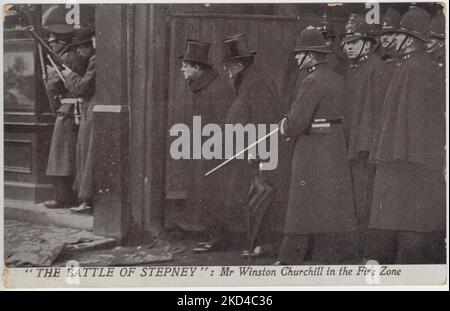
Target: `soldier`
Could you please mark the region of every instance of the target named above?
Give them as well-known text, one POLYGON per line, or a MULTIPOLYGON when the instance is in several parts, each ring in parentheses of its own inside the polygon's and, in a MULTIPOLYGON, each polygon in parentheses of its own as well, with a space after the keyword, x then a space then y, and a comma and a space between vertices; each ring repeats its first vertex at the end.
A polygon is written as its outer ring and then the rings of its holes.
POLYGON ((370 218, 370 231, 365 253, 367 259, 375 259, 383 263, 414 264, 445 263, 445 229, 446 225, 444 167, 445 169, 445 117, 443 113, 443 99, 434 95, 433 78, 435 72, 432 61, 425 51, 424 43, 429 42, 427 34, 430 18, 427 12, 420 8, 411 7, 403 17, 397 30, 396 47, 400 53, 401 59, 388 88, 385 99, 380 138, 375 150, 374 156, 377 164, 372 208, 370 218))
POLYGON ((326 61, 326 55, 332 52, 326 44, 319 30, 310 27, 301 33, 299 44, 295 51, 299 69, 305 69, 309 75, 302 82, 297 98, 291 105, 291 110, 280 123, 280 133, 285 137, 296 139, 292 159, 292 172, 283 243, 280 249, 278 264, 301 264, 311 256, 312 261, 336 263, 347 258, 339 258, 341 253, 329 241, 336 239, 337 234, 356 230, 350 171, 347 158, 346 141, 342 124, 344 97, 344 83, 341 77, 332 70, 326 61))
MULTIPOLYGON (((72 190, 73 183, 76 170, 75 159, 78 127, 75 122, 74 115, 74 104, 77 100, 75 95, 67 90, 64 85, 55 69, 48 66, 49 77, 46 83, 46 87, 52 109, 57 115, 51 142, 46 174, 53 177, 53 181, 55 194, 55 199, 44 203, 45 207, 53 209, 60 208, 67 208, 77 203, 76 196, 72 190)), ((79 74, 84 74, 86 67, 86 63, 83 57, 74 52, 67 49, 68 44, 73 36, 74 32, 70 25, 50 25, 47 29, 50 33, 50 37, 48 41, 50 46, 73 71, 79 74)))
MULTIPOLYGON (((255 52, 249 50, 246 34, 242 34, 229 37, 223 40, 223 57, 224 69, 233 87, 236 96, 227 114, 226 123, 235 125, 239 124, 243 126, 250 124, 257 126, 275 124, 280 120, 282 104, 274 82, 263 74, 254 63, 255 52)), ((249 155, 249 160, 238 159, 232 162, 227 169, 229 170, 229 178, 225 208, 232 216, 234 221, 242 220, 240 208, 248 207, 247 200, 251 183, 259 177, 266 183, 271 184, 274 188, 280 178, 276 173, 279 169, 272 171, 259 171, 257 154, 249 155)), ((253 255, 254 250, 243 251, 244 256, 253 255)), ((262 255, 263 250, 257 254, 262 255)), ((283 191, 278 194, 282 195, 283 191)))
MULTIPOLYGON (((227 178, 222 174, 212 174, 205 178, 205 173, 220 164, 220 159, 193 159, 190 163, 190 180, 186 202, 187 210, 187 218, 191 220, 191 224, 196 225, 196 219, 200 220, 199 228, 206 227, 207 239, 201 242, 194 248, 194 252, 199 253, 213 251, 227 245, 229 241, 229 234, 226 213, 224 206, 225 194, 223 190, 227 178)), ((223 128, 228 110, 233 100, 233 91, 230 84, 216 71, 208 60, 210 44, 193 40, 187 40, 184 55, 180 56, 182 63, 181 71, 193 95, 193 116, 200 116, 203 124, 216 124, 223 128)))
POLYGON ((346 82, 346 89, 347 101, 345 122, 349 134, 348 147, 348 154, 352 175, 356 211, 360 232, 360 251, 362 255, 371 204, 371 198, 375 173, 375 165, 369 162, 369 153, 373 139, 374 131, 383 103, 385 91, 387 87, 387 78, 383 69, 384 65, 376 53, 372 52, 372 48, 376 41, 368 34, 370 29, 363 16, 352 13, 345 27, 345 34, 342 40, 345 53, 349 59, 349 63, 346 82))
POLYGON ((63 71, 65 78, 65 87, 75 95, 83 98, 84 102, 81 108, 82 112, 81 121, 78 136, 76 156, 76 162, 77 172, 74 184, 74 189, 82 203, 77 207, 71 208, 72 212, 87 213, 92 213, 92 200, 94 191, 92 153, 93 142, 92 135, 92 126, 93 108, 95 104, 95 34, 93 30, 89 29, 81 29, 75 38, 74 43, 77 47, 77 51, 89 60, 88 66, 84 75, 80 75, 68 68, 63 71))

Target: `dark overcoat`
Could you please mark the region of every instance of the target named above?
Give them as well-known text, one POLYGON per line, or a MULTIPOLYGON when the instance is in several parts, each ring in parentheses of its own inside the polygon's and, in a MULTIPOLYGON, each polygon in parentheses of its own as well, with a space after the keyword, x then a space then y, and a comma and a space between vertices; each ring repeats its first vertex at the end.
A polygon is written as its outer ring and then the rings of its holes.
MULTIPOLYGON (((186 203, 186 214, 182 222, 188 222, 192 230, 199 230, 213 226, 218 226, 223 227, 223 224, 226 220, 224 205, 225 196, 224 185, 228 180, 225 174, 226 170, 222 170, 205 177, 205 173, 217 166, 224 160, 220 159, 205 159, 202 155, 201 159, 193 159, 189 160, 189 179, 186 203)), ((234 97, 234 92, 230 83, 214 69, 206 70, 199 79, 189 83, 189 87, 193 94, 193 116, 200 116, 202 125, 211 124, 219 125, 223 131, 227 114, 234 97)), ((204 137, 202 143, 206 140, 209 138, 204 137)))
POLYGON ((304 79, 298 95, 287 116, 287 121, 284 128, 287 136, 295 140, 295 144, 292 159, 292 172, 288 206, 284 234, 314 234, 351 231, 355 229, 356 224, 349 165, 347 157, 346 141, 343 128, 341 124, 332 125, 327 128, 311 130, 310 126, 314 119, 338 119, 342 117, 344 94, 344 83, 341 77, 332 70, 326 62, 314 66, 309 69, 309 75, 304 79))
MULTIPOLYGON (((78 127, 75 123, 74 118, 74 106, 70 104, 60 104, 59 101, 54 99, 54 96, 62 96, 62 98, 72 98, 76 96, 65 89, 63 84, 56 72, 50 74, 46 84, 47 92, 50 96, 49 100, 53 110, 56 114, 56 118, 50 146, 47 169, 46 174, 50 176, 71 176, 75 175, 76 167, 76 151, 78 127)), ((64 61, 73 71, 83 75, 86 69, 86 60, 80 55, 73 52, 68 52, 61 57, 64 61)))
MULTIPOLYGON (((436 83, 437 72, 428 55, 421 51, 415 51, 403 57, 392 79, 386 94, 384 112, 379 140, 374 155, 377 165, 373 203, 370 218, 370 226, 374 228, 426 232, 445 230, 445 184, 444 179, 445 157, 445 95, 445 82, 436 83)), ((440 80, 444 79, 442 74, 440 80)))
MULTIPOLYGON (((257 125, 262 124, 266 125, 277 124, 281 118, 283 106, 274 82, 268 78, 252 63, 243 71, 239 75, 234 83, 234 87, 236 96, 230 108, 227 116, 226 123, 234 125, 239 124, 243 125, 252 124, 257 125)), ((236 221, 243 220, 241 209, 246 207, 248 193, 252 181, 258 171, 258 166, 249 164, 247 159, 238 159, 231 162, 231 164, 226 168, 229 179, 227 187, 226 207, 236 221)), ((282 201, 283 193, 283 171, 285 177, 287 173, 282 166, 287 164, 283 159, 283 152, 278 150, 278 167, 272 171, 262 171, 262 175, 265 181, 277 188, 277 201, 282 201)), ((237 229, 242 228, 243 223, 240 222, 237 229)), ((275 146, 279 149, 281 146, 275 146)))
POLYGON ((376 125, 383 105, 386 89, 388 85, 388 80, 384 70, 384 65, 377 54, 373 53, 360 58, 355 64, 350 65, 347 73, 346 86, 347 89, 346 94, 347 96, 345 121, 348 125, 349 136, 348 151, 350 159, 358 159, 360 153, 367 153, 370 151, 376 125))
POLYGON ((94 185, 93 182, 93 168, 92 157, 93 137, 92 126, 93 110, 95 103, 94 95, 95 93, 95 55, 90 57, 88 66, 86 72, 83 76, 79 75, 74 72, 71 73, 67 76, 65 85, 68 90, 77 96, 83 97, 85 101, 82 107, 82 116, 78 135, 76 157, 76 166, 77 170, 74 185, 74 189, 80 198, 87 199, 92 198, 94 185))

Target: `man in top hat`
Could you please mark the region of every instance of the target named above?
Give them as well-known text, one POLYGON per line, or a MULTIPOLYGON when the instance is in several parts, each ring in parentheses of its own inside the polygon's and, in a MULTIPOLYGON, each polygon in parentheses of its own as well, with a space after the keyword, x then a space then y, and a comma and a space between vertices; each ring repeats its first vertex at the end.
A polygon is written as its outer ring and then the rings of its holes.
MULTIPOLYGON (((74 104, 76 95, 66 89, 55 68, 48 66, 48 78, 45 85, 49 98, 49 102, 56 114, 56 119, 51 141, 48 162, 46 174, 53 177, 54 191, 55 193, 54 200, 45 202, 44 205, 48 208, 67 208, 76 204, 76 196, 72 190, 73 183, 76 170, 75 158, 78 127, 75 122, 74 109, 74 104)), ((86 67, 86 63, 83 57, 76 53, 72 50, 67 48, 74 34, 73 27, 66 25, 51 25, 46 28, 50 31, 49 46, 59 55, 66 65, 79 74, 84 74, 86 67)))
MULTIPOLYGON (((254 63, 256 52, 249 50, 246 34, 241 34, 226 38, 222 41, 224 70, 231 82, 236 96, 227 114, 226 123, 229 124, 246 126, 248 124, 257 125, 265 125, 267 134, 270 124, 277 124, 282 115, 282 103, 273 80, 269 79, 254 63)), ((250 207, 247 202, 250 186, 256 179, 268 184, 277 189, 277 194, 268 212, 270 214, 278 203, 282 202, 285 192, 278 186, 283 183, 282 172, 285 176, 289 173, 281 167, 286 164, 282 159, 278 159, 278 167, 274 170, 260 170, 259 160, 257 154, 248 153, 248 161, 243 159, 236 159, 225 169, 229 171, 229 179, 225 207, 233 216, 232 221, 238 228, 242 228, 245 224, 241 209, 250 207)), ((263 239, 270 228, 276 230, 272 223, 263 225, 263 232, 258 244, 271 244, 277 242, 263 239)), ((281 149, 285 147, 280 144, 276 146, 269 146, 269 148, 277 148, 281 158, 281 149)), ((254 255, 254 250, 243 251, 243 255, 254 255)), ((259 256, 263 253, 262 248, 254 247, 260 249, 259 256)))
POLYGON ((303 80, 296 100, 292 103, 290 111, 280 123, 280 134, 295 141, 292 159, 292 171, 286 220, 284 230, 284 237, 278 258, 280 264, 299 264, 309 261, 332 264, 347 259, 340 249, 342 241, 336 240, 339 235, 356 229, 350 172, 347 159, 346 140, 342 124, 345 86, 342 78, 332 70, 326 60, 326 56, 332 52, 326 44, 320 31, 312 27, 303 31, 300 36, 299 44, 295 50, 299 69, 306 70, 308 76, 303 80))
POLYGON ((368 224, 375 171, 375 165, 369 162, 369 156, 375 128, 383 103, 385 91, 387 87, 387 80, 384 70, 384 65, 377 54, 373 52, 372 46, 377 43, 369 34, 370 29, 363 16, 352 13, 345 27, 345 34, 342 40, 345 53, 349 59, 349 63, 346 80, 346 92, 347 96, 345 122, 349 134, 348 145, 348 156, 350 160, 352 175, 356 213, 360 230, 360 252, 363 253, 363 243, 368 224))
POLYGON ((72 212, 85 213, 92 213, 92 201, 94 192, 93 157, 92 151, 93 147, 92 123, 93 113, 93 108, 95 104, 95 33, 91 30, 81 29, 74 39, 73 44, 77 47, 77 51, 82 54, 88 62, 87 70, 83 75, 66 68, 63 72, 65 79, 65 87, 71 92, 77 96, 83 98, 83 103, 81 106, 81 119, 78 136, 76 154, 76 165, 77 171, 75 181, 73 186, 81 203, 78 207, 71 208, 72 212))
MULTIPOLYGON (((191 159, 189 173, 190 179, 186 201, 186 218, 189 223, 187 227, 184 223, 180 222, 179 226, 188 231, 190 226, 194 230, 206 228, 207 237, 194 248, 194 252, 198 253, 216 251, 227 246, 229 242, 228 217, 224 205, 225 195, 224 188, 227 178, 223 174, 213 174, 205 177, 205 173, 221 163, 220 159, 202 159, 191 159)), ((184 54, 180 57, 182 61, 181 71, 193 95, 193 117, 201 117, 202 124, 216 124, 223 129, 228 110, 233 100, 233 91, 228 81, 215 70, 209 60, 210 43, 191 40, 187 40, 184 54)))
POLYGON ((429 42, 427 30, 430 23, 430 18, 427 12, 420 8, 411 7, 403 17, 397 30, 396 45, 401 57, 398 67, 393 76, 386 94, 382 119, 381 132, 375 151, 374 157, 377 163, 372 209, 370 217, 370 228, 375 234, 370 233, 366 246, 366 257, 383 263, 416 264, 445 263, 445 232, 446 224, 444 171, 445 167, 445 119, 442 104, 444 99, 435 97, 433 86, 433 77, 435 73, 431 59, 426 52, 424 44, 429 42))

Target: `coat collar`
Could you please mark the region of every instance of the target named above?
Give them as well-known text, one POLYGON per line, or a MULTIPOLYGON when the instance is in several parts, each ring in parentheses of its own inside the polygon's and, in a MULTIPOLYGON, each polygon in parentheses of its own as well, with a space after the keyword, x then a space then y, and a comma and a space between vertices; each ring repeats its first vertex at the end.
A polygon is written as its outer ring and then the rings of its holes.
POLYGON ((209 84, 218 76, 218 72, 216 70, 212 69, 208 69, 196 80, 194 80, 189 82, 189 86, 192 92, 197 92, 201 90, 207 86, 209 84))
POLYGON ((249 65, 242 71, 241 71, 233 82, 233 87, 235 91, 236 95, 241 90, 245 88, 249 83, 254 80, 254 76, 257 75, 257 72, 254 64, 253 63, 249 65))
POLYGON ((322 62, 318 62, 312 65, 306 69, 308 74, 309 74, 315 71, 319 66, 320 65, 325 64, 328 62, 326 61, 320 61, 322 62))
POLYGON ((357 68, 358 67, 362 64, 366 62, 372 56, 370 52, 369 54, 364 55, 355 60, 350 64, 350 68, 353 69, 357 68))

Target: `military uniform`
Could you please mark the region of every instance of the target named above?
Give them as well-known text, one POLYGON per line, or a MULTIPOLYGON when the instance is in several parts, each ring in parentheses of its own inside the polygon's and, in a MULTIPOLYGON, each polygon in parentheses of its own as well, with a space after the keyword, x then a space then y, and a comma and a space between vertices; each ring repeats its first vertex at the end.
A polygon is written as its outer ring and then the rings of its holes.
MULTIPOLYGON (((282 264, 298 264, 304 262, 308 255, 308 249, 312 250, 312 261, 330 261, 334 263, 344 258, 339 258, 337 248, 330 247, 329 239, 335 239, 335 234, 352 231, 356 229, 350 172, 347 157, 346 140, 341 122, 343 116, 344 94, 344 83, 341 77, 334 72, 326 62, 316 62, 307 69, 308 76, 302 82, 297 98, 293 103, 290 111, 280 125, 284 136, 291 138, 295 143, 292 160, 292 172, 286 221, 284 231, 285 236, 280 250, 279 259, 282 264)), ((315 29, 307 29, 302 32, 300 39, 300 46, 296 51, 311 51, 319 53, 331 53, 319 31, 315 29)))
MULTIPOLYGON (((225 194, 224 185, 228 178, 222 172, 205 177, 205 173, 222 163, 222 159, 193 159, 189 161, 189 174, 190 178, 186 201, 186 212, 183 218, 176 221, 179 226, 186 230, 200 231, 206 229, 209 240, 224 238, 228 234, 227 212, 224 208, 225 194)), ((228 110, 233 100, 233 91, 230 83, 214 69, 208 61, 208 56, 210 44, 188 39, 185 52, 181 57, 183 61, 200 63, 206 65, 201 75, 197 79, 188 81, 188 85, 193 95, 193 116, 200 116, 203 124, 217 124, 223 129, 228 110)), ((207 140, 206 136, 203 141, 207 140)))
MULTIPOLYGON (((55 201, 44 203, 46 207, 51 208, 70 207, 71 204, 76 204, 76 195, 72 192, 72 187, 76 171, 75 158, 78 127, 75 123, 74 116, 74 109, 75 95, 68 91, 64 86, 59 76, 56 72, 52 72, 49 76, 45 86, 46 87, 52 109, 56 114, 56 118, 50 148, 46 174, 53 177, 55 194, 55 201)), ((79 74, 84 74, 86 67, 86 62, 82 56, 72 51, 68 51, 60 57, 68 67, 79 74)), ((67 40, 71 38, 73 31, 72 27, 54 25, 49 28, 53 32, 50 40, 67 40)))
MULTIPOLYGON (((375 239, 370 236, 366 247, 366 257, 376 259, 382 262, 405 264, 425 264, 445 261, 444 232, 446 223, 445 210, 445 183, 444 179, 445 159, 445 120, 443 100, 434 94, 433 77, 435 73, 430 58, 420 46, 403 55, 386 93, 384 114, 382 120, 380 137, 373 156, 377 162, 373 201, 370 218, 370 228, 385 232, 383 239, 375 239)), ((404 15, 397 31, 426 42, 429 40, 425 32, 429 24, 429 15, 423 10, 414 6, 404 15)))
MULTIPOLYGON (((73 71, 67 75, 65 85, 68 90, 77 96, 82 97, 84 100, 81 110, 82 116, 78 135, 76 157, 76 162, 77 172, 74 184, 74 189, 77 193, 79 198, 84 202, 88 203, 92 200, 94 191, 93 160, 92 147, 93 149, 93 134, 92 130, 93 108, 95 104, 95 54, 93 53, 88 57, 89 61, 85 75, 80 75, 73 71)), ((84 42, 83 38, 79 38, 80 42, 84 42)))

